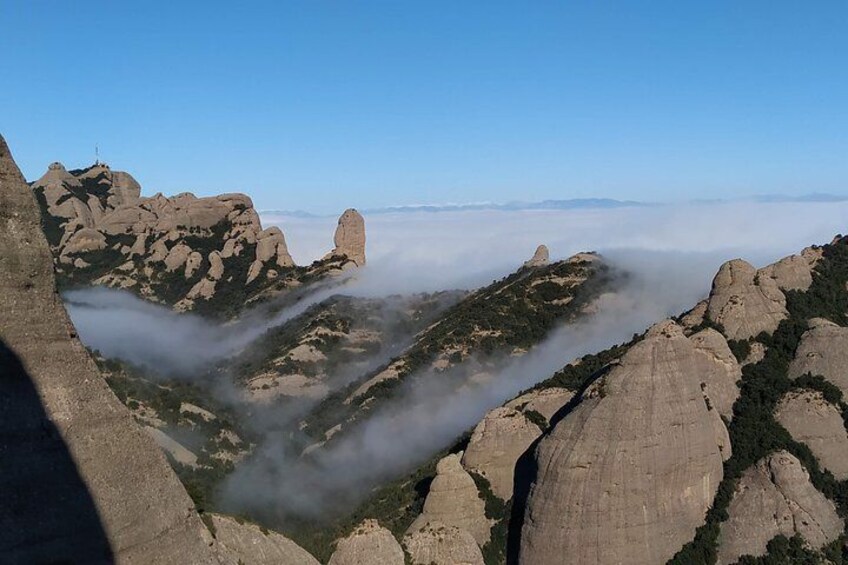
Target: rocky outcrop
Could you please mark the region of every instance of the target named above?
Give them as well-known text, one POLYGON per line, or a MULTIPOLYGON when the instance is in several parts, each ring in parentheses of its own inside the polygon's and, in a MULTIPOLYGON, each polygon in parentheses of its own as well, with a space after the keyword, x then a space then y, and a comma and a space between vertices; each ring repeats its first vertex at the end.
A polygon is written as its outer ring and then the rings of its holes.
POLYGON ((775 280, 766 276, 759 276, 755 268, 740 258, 723 264, 714 279, 708 303, 707 312, 710 319, 722 325, 728 339, 740 340, 757 336, 761 332, 772 333, 783 319, 787 318, 786 299, 775 280))
POLYGON ((212 523, 212 530, 218 543, 219 550, 229 563, 242 563, 246 565, 319 565, 318 561, 305 550, 281 534, 264 529, 257 525, 245 522, 241 522, 231 517, 215 514, 207 514, 212 523))
POLYGON ((365 250, 366 240, 364 219, 360 213, 354 209, 348 209, 340 216, 334 238, 335 247, 329 256, 338 257, 345 257, 359 267, 364 266, 366 261, 365 256, 365 250))
POLYGON ((549 424, 555 414, 560 410, 574 397, 575 393, 565 388, 557 387, 545 388, 547 389, 534 390, 526 393, 505 404, 506 407, 513 408, 526 414, 535 412, 543 416, 549 424))
POLYGON ((527 268, 538 267, 547 265, 549 261, 549 251, 546 245, 539 245, 534 253, 533 257, 529 260, 524 263, 524 267, 527 268))
POLYGON ((471 534, 478 544, 482 546, 489 541, 491 524, 485 515, 485 503, 480 497, 474 480, 463 468, 461 464, 462 453, 445 456, 437 465, 436 475, 430 486, 430 490, 425 501, 422 514, 411 525, 406 533, 413 533, 424 528, 429 522, 437 522, 449 526, 454 526, 471 534))
POLYGON ((835 539, 842 533, 843 524, 836 511, 835 506, 810 483, 808 472, 797 458, 785 451, 779 451, 762 459, 745 472, 737 484, 728 511, 729 518, 721 525, 718 549, 718 564, 734 563, 742 555, 765 555, 768 541, 779 534, 789 538, 799 533, 812 548, 819 548, 835 539))
POLYGON ((417 530, 412 531, 404 537, 404 545, 411 558, 413 565, 484 565, 484 560, 481 550, 470 533, 452 526, 447 526, 438 522, 430 522, 417 530))
MULTIPOLYGON (((192 310, 198 300, 212 300, 218 293, 235 295, 243 303, 296 288, 304 278, 313 281, 344 269, 364 264, 364 223, 357 211, 349 210, 340 219, 336 237, 336 250, 321 262, 298 269, 289 253, 283 232, 275 226, 264 229, 250 198, 242 194, 230 194, 201 198, 187 192, 169 198, 160 194, 141 198, 141 187, 130 175, 99 164, 84 170, 69 172, 59 163, 54 163, 32 186, 46 219, 46 232, 56 260, 57 272, 64 282, 75 284, 98 284, 131 289, 142 297, 170 304, 180 310, 192 310), (174 285, 173 272, 181 272, 191 285, 174 285), (231 276, 223 280, 224 262, 231 276), (175 297, 173 287, 181 289, 183 294, 175 297)), ((237 310, 243 305, 236 303, 232 307, 237 310)))
POLYGON ((731 351, 725 338, 716 330, 709 328, 690 336, 699 358, 699 369, 698 374, 703 384, 703 390, 709 401, 718 411, 721 415, 730 420, 733 414, 733 405, 739 396, 740 392, 737 382, 742 378, 741 367, 731 351))
POLYGON ((489 412, 475 428, 462 458, 462 465, 470 471, 474 471, 489 480, 493 493, 502 499, 507 500, 512 499, 515 465, 519 458, 542 433, 541 429, 525 417, 521 412, 509 407, 499 407, 489 412))
POLYGON ((4 367, 0 412, 11 410, 19 416, 5 424, 1 438, 4 461, 14 460, 14 467, 3 466, 3 489, 18 494, 0 504, 0 553, 10 562, 49 562, 60 560, 98 563, 109 559, 102 548, 89 547, 89 532, 73 515, 50 511, 73 492, 67 474, 60 472, 58 444, 65 444, 97 510, 97 516, 116 561, 128 563, 217 563, 212 537, 202 523, 193 504, 152 438, 141 430, 98 373, 96 367, 79 341, 56 291, 51 254, 43 233, 36 199, 17 168, 4 141, 0 140, 0 342, 21 360, 22 373, 15 373, 18 384, 10 396, 5 395, 11 376, 4 367), (43 406, 45 417, 25 416, 19 393, 27 386, 36 388, 43 406), (36 492, 55 493, 48 506, 40 505, 36 492), (14 519, 6 519, 13 508, 14 519))
POLYGON ((664 563, 692 538, 697 527, 702 524, 723 475, 721 444, 727 442, 726 432, 716 409, 708 409, 701 387, 701 361, 695 345, 674 322, 668 321, 658 324, 587 390, 581 403, 565 417, 539 442, 535 456, 537 472, 528 496, 521 533, 520 562, 527 565, 559 564, 565 554, 573 563, 664 563))
POLYGON ((347 537, 338 541, 337 546, 327 565, 359 565, 367 563, 371 565, 404 565, 404 555, 403 550, 390 531, 380 526, 376 520, 365 520, 356 530, 347 537))
POLYGON ((789 371, 790 379, 809 373, 813 375, 820 375, 836 386, 848 397, 848 340, 848 329, 837 325, 827 320, 818 318, 809 321, 809 330, 803 334, 800 342, 796 350, 795 357, 790 364, 789 371))
POLYGON ((806 291, 812 283, 813 268, 822 256, 821 248, 807 248, 799 255, 794 255, 786 257, 769 266, 760 269, 759 275, 772 279, 780 289, 806 291))
POLYGON ((836 406, 826 401, 820 392, 808 390, 788 392, 778 404, 775 411, 775 418, 792 436, 796 441, 806 444, 823 467, 831 472, 838 481, 848 479, 848 438, 840 409, 836 406))

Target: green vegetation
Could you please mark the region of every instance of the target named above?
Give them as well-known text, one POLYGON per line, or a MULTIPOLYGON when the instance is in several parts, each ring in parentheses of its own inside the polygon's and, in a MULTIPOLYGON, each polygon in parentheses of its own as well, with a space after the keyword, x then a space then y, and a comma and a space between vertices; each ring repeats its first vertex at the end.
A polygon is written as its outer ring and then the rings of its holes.
POLYGON ((495 355, 529 348, 538 343, 557 325, 580 316, 584 307, 612 284, 613 277, 606 265, 589 261, 571 262, 564 261, 537 268, 524 268, 473 293, 446 311, 439 321, 420 334, 416 343, 402 354, 358 381, 328 396, 306 419, 306 431, 312 438, 320 438, 328 429, 361 413, 366 402, 368 411, 390 398, 409 376, 428 366, 441 354, 448 354, 454 363, 474 355, 483 360, 495 355), (383 380, 370 388, 367 394, 349 403, 344 402, 362 382, 384 370, 394 363, 399 367, 399 378, 383 380))
MULTIPOLYGON (((724 465, 724 477, 711 509, 707 512, 706 523, 697 530, 694 540, 687 544, 669 563, 676 564, 710 564, 716 562, 716 547, 721 522, 727 519, 727 511, 736 482, 745 471, 760 459, 777 450, 784 449, 797 456, 810 474, 811 483, 835 503, 842 518, 848 517, 848 481, 836 481, 829 472, 822 470, 807 446, 794 441, 786 430, 777 423, 773 416, 775 406, 782 396, 794 386, 809 385, 819 381, 814 377, 807 377, 794 384, 787 376, 788 367, 809 319, 815 317, 823 317, 844 326, 848 324, 846 317, 848 310, 848 240, 842 239, 835 244, 824 246, 824 257, 817 266, 812 285, 807 292, 790 291, 786 293, 789 317, 781 323, 773 335, 761 334, 755 339, 769 348, 760 363, 744 366, 740 397, 734 405, 734 416, 728 430, 733 448, 733 455, 724 465)), ((777 541, 771 549, 784 552, 792 551, 792 542, 777 541)))
POLYGON ((841 538, 819 551, 813 551, 806 545, 802 537, 797 534, 790 539, 780 534, 768 542, 766 555, 760 557, 744 556, 738 561, 738 565, 784 565, 788 564, 805 565, 822 565, 826 563, 833 565, 841 565, 848 562, 848 557, 842 549, 843 539, 841 538))
POLYGON ((493 493, 490 483, 485 477, 474 472, 469 472, 476 484, 480 498, 484 500, 486 518, 492 520, 493 524, 490 531, 490 541, 482 547, 485 565, 502 565, 506 560, 506 551, 511 509, 511 502, 504 502, 493 493))
POLYGON ((181 464, 169 456, 168 459, 200 512, 213 510, 214 493, 226 476, 234 470, 233 461, 245 454, 249 448, 250 433, 238 424, 238 418, 230 409, 218 402, 202 389, 187 382, 154 377, 144 370, 113 359, 105 359, 94 351, 94 357, 106 381, 117 397, 127 406, 142 425, 150 425, 154 418, 166 423, 166 433, 180 432, 179 441, 197 455, 197 468, 181 464), (212 418, 189 410, 180 410, 184 403, 191 404, 211 413, 212 418), (237 446, 230 439, 234 433, 243 442, 237 446))

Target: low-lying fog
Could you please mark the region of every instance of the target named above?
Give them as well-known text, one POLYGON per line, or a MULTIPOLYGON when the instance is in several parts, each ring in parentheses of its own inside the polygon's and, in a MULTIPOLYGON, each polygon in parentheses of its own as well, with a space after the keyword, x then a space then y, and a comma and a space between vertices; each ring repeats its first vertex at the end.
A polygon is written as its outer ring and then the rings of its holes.
MULTIPOLYGON (((552 261, 586 249, 598 251, 617 267, 631 274, 619 296, 604 302, 599 314, 581 324, 557 331, 525 357, 506 365, 488 386, 456 393, 434 387, 407 387, 405 396, 392 406, 379 411, 341 440, 306 463, 286 451, 277 434, 269 433, 248 462, 241 466, 225 485, 224 500, 228 508, 275 520, 286 515, 315 516, 343 502, 355 502, 364 488, 379 480, 398 475, 447 445, 489 410, 543 379, 574 358, 625 341, 655 321, 688 309, 707 294, 713 275, 723 261, 741 256, 758 267, 810 245, 827 243, 848 224, 848 203, 736 203, 562 211, 400 213, 366 216, 368 266, 340 291, 352 295, 371 296, 481 286, 514 270, 543 242, 550 248, 552 261)), ((259 316, 248 316, 249 322, 219 326, 196 316, 176 314, 122 293, 98 289, 67 294, 68 308, 84 342, 105 354, 186 374, 210 361, 232 355, 272 325, 279 324, 340 289, 323 291, 269 321, 259 316)), ((264 216, 265 225, 280 224, 296 262, 303 264, 320 257, 332 246, 334 219, 264 216)))

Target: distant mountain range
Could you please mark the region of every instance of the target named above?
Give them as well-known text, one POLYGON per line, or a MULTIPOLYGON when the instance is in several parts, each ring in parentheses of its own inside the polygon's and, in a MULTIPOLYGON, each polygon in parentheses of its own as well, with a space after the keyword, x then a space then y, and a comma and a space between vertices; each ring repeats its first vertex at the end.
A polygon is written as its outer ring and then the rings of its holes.
MULTIPOLYGON (((579 199, 545 200, 536 202, 515 201, 504 203, 485 202, 481 203, 404 205, 372 208, 360 210, 367 215, 425 212, 429 213, 473 211, 516 211, 541 210, 607 209, 633 207, 648 207, 665 205, 667 203, 611 199, 607 198, 581 198, 579 199)), ((841 202, 848 201, 848 195, 837 195, 818 193, 797 196, 777 195, 758 195, 734 200, 712 199, 693 200, 689 203, 706 204, 733 202, 782 203, 787 202, 841 202)), ((301 218, 313 218, 333 216, 335 214, 318 214, 301 210, 272 210, 261 210, 262 214, 273 214, 301 218)))

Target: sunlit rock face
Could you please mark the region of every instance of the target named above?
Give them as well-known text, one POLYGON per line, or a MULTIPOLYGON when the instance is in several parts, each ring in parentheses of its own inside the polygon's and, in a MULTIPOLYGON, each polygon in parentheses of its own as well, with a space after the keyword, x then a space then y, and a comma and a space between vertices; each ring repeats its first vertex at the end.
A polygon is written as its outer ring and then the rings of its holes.
POLYGON ((718 549, 718 562, 723 565, 736 562, 742 555, 765 555, 767 543, 774 537, 780 534, 790 538, 798 533, 812 547, 817 549, 834 540, 842 533, 843 525, 834 505, 810 483, 808 472, 797 458, 785 451, 779 451, 762 459, 744 473, 738 482, 728 509, 728 519, 721 526, 718 549))
POLYGON ((531 565, 561 564, 564 554, 574 563, 663 563, 673 556, 701 525, 723 475, 723 448, 727 443, 727 433, 716 409, 707 407, 699 376, 702 360, 694 342, 686 337, 679 325, 668 320, 653 327, 642 341, 633 346, 612 368, 589 388, 580 404, 564 418, 540 441, 535 454, 537 473, 528 497, 520 543, 520 563, 531 565))

